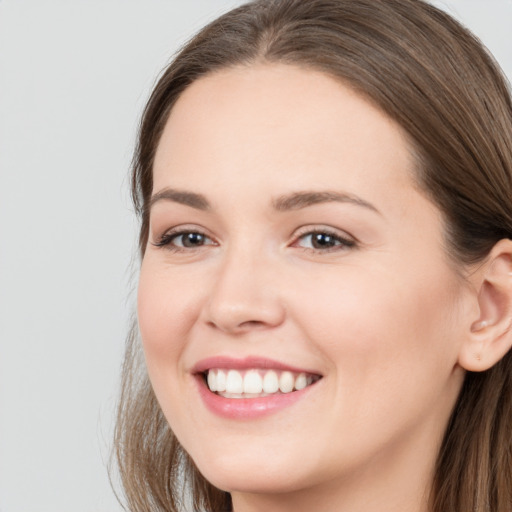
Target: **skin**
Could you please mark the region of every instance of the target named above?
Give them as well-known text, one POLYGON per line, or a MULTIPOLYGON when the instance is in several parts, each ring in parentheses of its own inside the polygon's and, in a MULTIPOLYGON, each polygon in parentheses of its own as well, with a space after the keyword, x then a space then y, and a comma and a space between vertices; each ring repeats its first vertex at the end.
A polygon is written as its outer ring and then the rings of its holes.
POLYGON ((149 240, 142 264, 138 296, 139 323, 150 379, 167 421, 204 476, 214 485, 232 493, 235 512, 269 511, 424 512, 435 458, 465 373, 457 361, 478 314, 474 288, 463 281, 443 249, 443 222, 439 211, 415 185, 411 146, 399 126, 352 90, 322 73, 281 65, 260 64, 225 70, 196 81, 181 96, 172 111, 157 150, 154 167, 154 194, 170 188, 204 195, 211 207, 205 210, 162 198, 151 208, 149 240), (306 398, 274 414, 253 420, 226 419, 209 412, 200 398, 191 369, 201 359, 218 355, 235 357, 264 356, 323 375, 306 398), (334 200, 279 212, 271 205, 276 198, 303 191, 333 191, 356 197, 372 206, 334 200), (204 244, 179 248, 182 238, 176 237, 167 246, 156 246, 164 234, 176 229, 204 234, 204 244), (322 230, 348 240, 329 249, 313 247, 309 233, 322 230))

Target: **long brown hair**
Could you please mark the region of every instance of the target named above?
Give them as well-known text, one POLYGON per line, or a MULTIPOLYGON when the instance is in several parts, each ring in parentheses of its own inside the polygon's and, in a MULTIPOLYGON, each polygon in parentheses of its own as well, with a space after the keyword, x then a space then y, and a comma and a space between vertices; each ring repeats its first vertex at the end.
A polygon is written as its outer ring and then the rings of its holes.
MULTIPOLYGON (((152 189, 152 167, 155 151, 169 113, 182 92, 196 79, 223 68, 260 62, 275 62, 319 70, 345 83, 382 109, 406 130, 418 160, 417 182, 437 205, 445 218, 445 249, 459 269, 483 260, 498 240, 512 237, 512 105, 507 83, 495 62, 477 39, 448 15, 421 0, 257 0, 230 11, 207 26, 186 45, 162 75, 151 96, 143 114, 134 161, 132 179, 133 202, 141 219, 139 245, 142 258, 147 241, 149 220, 148 204, 152 189)), ((509 352, 497 365, 483 373, 468 373, 452 414, 438 458, 430 499, 431 512, 504 512, 512 508, 512 356, 509 352)), ((213 512, 231 510, 230 495, 213 487, 201 476, 172 433, 158 405, 145 372, 135 325, 127 343, 115 443, 116 453, 129 510, 134 512, 179 511, 188 495, 194 510, 213 512)))

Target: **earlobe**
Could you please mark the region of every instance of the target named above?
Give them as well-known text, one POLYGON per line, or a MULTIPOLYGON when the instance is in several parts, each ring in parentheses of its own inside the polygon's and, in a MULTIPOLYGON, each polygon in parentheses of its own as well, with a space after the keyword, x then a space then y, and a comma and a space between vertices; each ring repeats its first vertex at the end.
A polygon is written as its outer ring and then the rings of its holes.
POLYGON ((495 245, 479 272, 478 292, 477 296, 479 315, 471 324, 470 330, 460 350, 458 362, 464 369, 475 372, 484 371, 490 368, 500 360, 512 347, 512 240, 504 239, 495 245))

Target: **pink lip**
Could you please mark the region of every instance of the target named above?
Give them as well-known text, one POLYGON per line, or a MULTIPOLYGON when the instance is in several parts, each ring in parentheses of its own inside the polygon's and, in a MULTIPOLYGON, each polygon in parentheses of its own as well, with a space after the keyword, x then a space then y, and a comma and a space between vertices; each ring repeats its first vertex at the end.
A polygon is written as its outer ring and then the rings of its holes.
POLYGON ((271 359, 260 357, 251 356, 243 358, 235 358, 224 356, 215 356, 200 361, 192 368, 191 372, 195 374, 198 373, 202 373, 212 368, 220 368, 241 370, 254 368, 267 369, 272 369, 285 371, 289 371, 297 373, 302 373, 318 374, 318 372, 291 366, 271 359))
POLYGON ((309 373, 318 375, 318 373, 294 367, 265 358, 251 357, 240 359, 219 356, 203 360, 197 363, 192 370, 197 384, 199 393, 205 406, 216 415, 229 419, 235 419, 239 420, 260 418, 279 411, 306 397, 312 389, 316 387, 317 382, 299 391, 281 394, 275 394, 264 397, 243 399, 226 398, 210 391, 206 383, 202 373, 211 368, 244 369, 257 368, 309 373))
POLYGON ((224 418, 241 420, 246 419, 254 419, 274 413, 283 409, 295 403, 306 396, 312 388, 316 387, 316 383, 301 390, 283 394, 277 394, 259 398, 250 398, 246 399, 242 398, 236 399, 225 398, 210 391, 201 375, 197 375, 196 378, 200 395, 204 403, 209 410, 215 414, 224 418))

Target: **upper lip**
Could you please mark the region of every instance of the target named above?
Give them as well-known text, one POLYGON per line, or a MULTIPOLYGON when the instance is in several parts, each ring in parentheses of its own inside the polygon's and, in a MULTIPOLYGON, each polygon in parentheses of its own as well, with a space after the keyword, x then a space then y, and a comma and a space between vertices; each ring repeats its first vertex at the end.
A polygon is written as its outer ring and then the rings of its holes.
POLYGON ((254 356, 250 356, 242 358, 236 358, 228 356, 214 356, 198 361, 193 367, 191 373, 203 373, 213 368, 232 369, 242 370, 251 369, 271 369, 284 371, 288 371, 296 373, 307 373, 316 375, 320 375, 319 371, 297 367, 264 357, 254 356))

